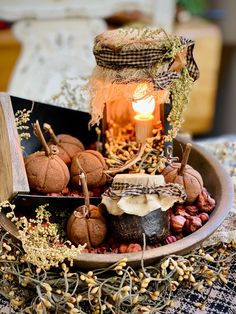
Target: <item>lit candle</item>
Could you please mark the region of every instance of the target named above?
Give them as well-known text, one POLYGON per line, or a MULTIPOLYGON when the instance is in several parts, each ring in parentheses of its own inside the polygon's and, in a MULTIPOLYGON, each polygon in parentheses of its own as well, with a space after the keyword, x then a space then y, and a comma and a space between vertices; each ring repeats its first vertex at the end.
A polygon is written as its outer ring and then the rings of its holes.
POLYGON ((134 115, 135 127, 136 141, 139 143, 144 143, 148 137, 151 137, 152 135, 153 126, 154 120, 153 112, 155 108, 155 101, 154 97, 151 95, 137 100, 133 100, 132 104, 133 108, 136 113, 135 117, 134 115))

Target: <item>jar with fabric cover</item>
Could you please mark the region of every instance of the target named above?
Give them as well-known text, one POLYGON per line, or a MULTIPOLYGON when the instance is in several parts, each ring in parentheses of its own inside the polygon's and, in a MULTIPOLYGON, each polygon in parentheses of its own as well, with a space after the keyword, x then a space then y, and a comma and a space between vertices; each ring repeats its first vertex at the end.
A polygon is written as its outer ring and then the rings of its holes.
POLYGON ((167 34, 163 29, 145 28, 140 29, 124 28, 104 32, 96 37, 93 50, 97 64, 91 76, 88 87, 90 94, 91 119, 90 125, 98 124, 103 118, 103 130, 106 135, 106 153, 109 157, 116 152, 121 142, 130 143, 137 148, 138 144, 148 141, 157 150, 157 154, 163 157, 165 153, 163 147, 172 142, 172 138, 176 136, 183 121, 183 113, 188 101, 188 95, 194 80, 198 78, 199 73, 192 53, 194 45, 193 41, 185 38, 167 34))

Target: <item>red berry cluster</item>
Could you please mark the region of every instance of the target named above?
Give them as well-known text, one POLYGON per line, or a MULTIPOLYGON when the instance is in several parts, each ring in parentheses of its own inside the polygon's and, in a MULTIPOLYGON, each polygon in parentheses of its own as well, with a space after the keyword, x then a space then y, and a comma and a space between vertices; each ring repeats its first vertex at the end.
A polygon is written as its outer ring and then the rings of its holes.
POLYGON ((204 188, 202 192, 199 195, 196 201, 192 204, 178 204, 169 210, 170 218, 170 228, 171 234, 165 239, 164 243, 167 244, 172 243, 185 236, 194 232, 200 228, 209 220, 209 215, 213 210, 215 206, 215 201, 210 195, 208 191, 204 188))

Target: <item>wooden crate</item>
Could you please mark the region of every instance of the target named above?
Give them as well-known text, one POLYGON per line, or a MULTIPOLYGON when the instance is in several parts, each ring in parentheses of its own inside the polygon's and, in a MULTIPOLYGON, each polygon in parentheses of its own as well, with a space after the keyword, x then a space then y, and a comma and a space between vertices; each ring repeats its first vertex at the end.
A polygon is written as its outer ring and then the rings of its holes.
MULTIPOLYGON (((64 108, 36 102, 34 103, 33 108, 28 125, 30 127, 29 132, 31 136, 28 140, 25 139, 20 142, 14 115, 18 110, 31 110, 33 101, 15 97, 11 97, 5 93, 0 93, 0 163, 1 167, 0 176, 0 201, 10 200, 20 208, 35 208, 39 205, 49 203, 52 208, 74 208, 80 205, 83 200, 79 198, 67 196, 60 197, 36 195, 31 195, 26 174, 23 157, 40 149, 41 145, 31 129, 31 123, 39 120, 40 125, 46 122, 52 125, 56 134, 63 133, 69 134, 80 139, 87 148, 96 141, 96 134, 94 129, 88 130, 88 123, 91 116, 86 113, 64 108)), ((91 203, 97 204, 99 199, 95 197, 91 199, 91 203)))
POLYGON ((0 201, 12 198, 19 192, 24 193, 29 193, 29 187, 25 169, 24 164, 18 133, 16 128, 15 119, 10 97, 4 93, 0 95, 0 145, 0 163, 1 167, 0 176, 0 201))

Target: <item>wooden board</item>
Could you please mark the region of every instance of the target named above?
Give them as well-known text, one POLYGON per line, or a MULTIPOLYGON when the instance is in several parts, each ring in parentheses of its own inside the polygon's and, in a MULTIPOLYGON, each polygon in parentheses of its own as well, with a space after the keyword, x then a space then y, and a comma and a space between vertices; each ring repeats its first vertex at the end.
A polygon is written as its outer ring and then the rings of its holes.
POLYGON ((10 96, 2 92, 0 95, 0 170, 0 201, 3 201, 12 197, 18 192, 22 192, 29 193, 29 187, 25 169, 24 164, 18 133, 16 128, 15 119, 12 107, 10 96))

